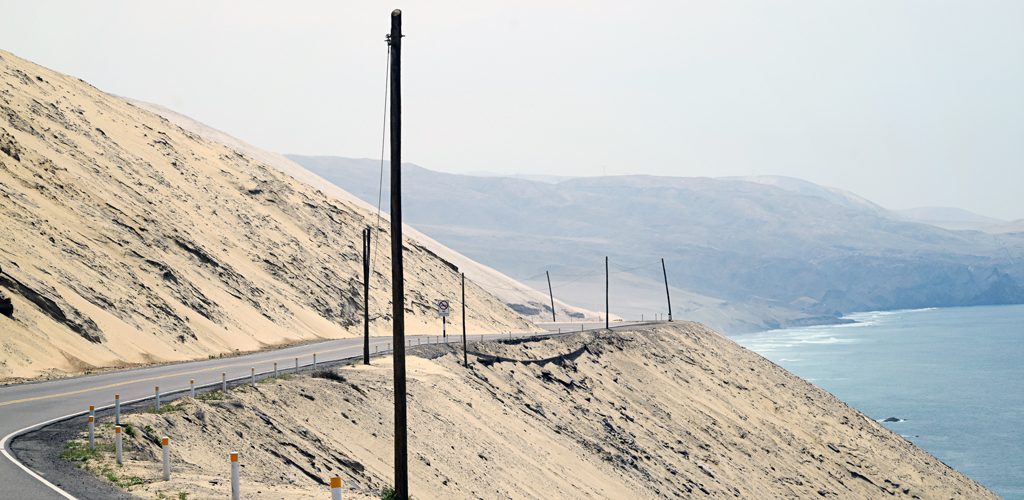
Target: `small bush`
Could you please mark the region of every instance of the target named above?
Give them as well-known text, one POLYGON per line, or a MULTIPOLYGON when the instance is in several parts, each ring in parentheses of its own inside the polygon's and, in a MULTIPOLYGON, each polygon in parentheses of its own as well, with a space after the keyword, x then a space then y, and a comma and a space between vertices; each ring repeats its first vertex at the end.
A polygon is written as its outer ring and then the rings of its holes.
POLYGON ((227 399, 227 395, 223 392, 219 391, 212 391, 205 393, 201 394, 196 397, 197 400, 205 401, 214 400, 223 400, 227 399))
MULTIPOLYGON (((380 500, 397 500, 396 491, 394 488, 389 486, 382 489, 380 496, 380 500)), ((411 494, 408 498, 408 500, 414 500, 411 494)))
POLYGON ((315 378, 320 378, 334 381, 339 382, 346 382, 346 379, 340 374, 334 370, 328 369, 321 369, 313 372, 311 376, 315 378))
POLYGON ((125 425, 122 429, 125 433, 126 434, 132 438, 136 438, 138 436, 137 435, 134 429, 131 425, 125 425))
POLYGON ((86 462, 90 459, 97 459, 101 458, 100 452, 89 450, 87 443, 73 441, 67 443, 64 447, 64 452, 60 453, 59 457, 71 461, 77 461, 86 462))

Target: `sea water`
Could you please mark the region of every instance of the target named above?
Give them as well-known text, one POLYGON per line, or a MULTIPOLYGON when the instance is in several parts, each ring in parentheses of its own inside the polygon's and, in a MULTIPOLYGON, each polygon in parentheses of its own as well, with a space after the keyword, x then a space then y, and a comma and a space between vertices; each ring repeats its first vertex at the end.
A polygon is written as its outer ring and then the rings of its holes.
POLYGON ((733 340, 829 392, 1007 500, 1024 500, 1024 305, 891 311, 853 314, 847 317, 858 323, 770 331, 729 337, 733 340), (880 422, 891 417, 899 418, 899 422, 880 422))

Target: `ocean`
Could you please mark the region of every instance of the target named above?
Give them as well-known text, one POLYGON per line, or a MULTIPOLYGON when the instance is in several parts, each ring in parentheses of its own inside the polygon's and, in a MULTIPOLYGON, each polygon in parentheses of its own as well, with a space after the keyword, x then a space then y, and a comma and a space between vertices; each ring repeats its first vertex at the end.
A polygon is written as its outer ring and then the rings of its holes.
POLYGON ((1024 500, 1024 305, 869 312, 848 315, 858 323, 770 331, 732 336, 732 340, 829 392, 1007 500, 1024 500), (899 418, 900 422, 880 422, 890 417, 899 418))

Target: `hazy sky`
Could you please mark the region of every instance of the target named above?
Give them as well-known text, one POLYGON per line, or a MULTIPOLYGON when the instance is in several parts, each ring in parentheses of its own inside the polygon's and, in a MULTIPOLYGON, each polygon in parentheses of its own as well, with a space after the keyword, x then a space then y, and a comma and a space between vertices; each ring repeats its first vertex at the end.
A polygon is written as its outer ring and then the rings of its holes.
POLYGON ((380 158, 387 32, 393 7, 404 11, 403 74, 404 136, 403 159, 434 170, 587 175, 638 173, 685 176, 786 175, 850 190, 892 209, 929 205, 954 206, 1006 220, 1024 216, 1024 1, 682 2, 525 1, 447 2, 402 1, 258 2, 47 2, 0 1, 0 49, 85 80, 105 91, 164 105, 268 150, 285 153, 380 158))

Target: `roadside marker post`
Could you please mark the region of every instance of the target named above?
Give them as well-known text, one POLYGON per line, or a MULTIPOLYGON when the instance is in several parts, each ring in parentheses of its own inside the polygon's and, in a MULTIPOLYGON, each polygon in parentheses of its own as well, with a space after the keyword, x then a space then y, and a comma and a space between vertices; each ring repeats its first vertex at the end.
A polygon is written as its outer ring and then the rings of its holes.
POLYGON ((226 396, 226 372, 222 372, 222 394, 223 392, 226 396))
POLYGON ((297 374, 301 373, 299 371, 299 362, 297 356, 295 359, 295 373, 297 374))
POLYGON ((316 358, 316 353, 314 353, 313 356, 313 369, 315 372, 317 363, 316 358))
POLYGON ((115 426, 115 441, 116 459, 116 463, 119 465, 123 464, 122 449, 122 430, 121 426, 115 426))
POLYGON ((94 428, 94 416, 90 415, 88 418, 89 436, 89 447, 90 451, 95 451, 94 428))
POLYGON ((155 386, 155 408, 158 413, 160 410, 160 395, 159 386, 155 386))
POLYGON ((95 407, 92 405, 90 405, 89 410, 89 416, 95 416, 95 407))
POLYGON ((341 500, 341 482, 340 477, 336 476, 330 479, 331 495, 332 500, 341 500))
POLYGON ((169 442, 169 438, 165 436, 161 438, 161 442, 163 457, 163 476, 165 481, 170 481, 170 465, 169 442))
POLYGON ((120 402, 119 395, 115 395, 115 425, 120 425, 120 402))
POLYGON ((190 380, 190 397, 194 399, 195 397, 195 391, 194 384, 194 380, 190 380))
POLYGON ((274 365, 274 377, 275 379, 278 378, 277 362, 275 362, 274 365))
POLYGON ((256 387, 255 374, 254 368, 252 368, 251 371, 251 385, 254 389, 256 387))
POLYGON ((231 468, 231 476, 232 500, 240 500, 239 470, 238 455, 237 451, 230 454, 231 468))

